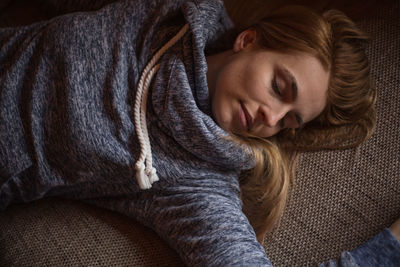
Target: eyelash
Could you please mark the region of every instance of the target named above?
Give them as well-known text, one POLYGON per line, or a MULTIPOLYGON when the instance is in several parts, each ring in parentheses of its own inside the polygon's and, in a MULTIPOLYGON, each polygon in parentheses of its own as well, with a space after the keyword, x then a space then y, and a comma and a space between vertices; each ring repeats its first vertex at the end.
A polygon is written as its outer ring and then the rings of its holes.
MULTIPOLYGON (((282 94, 278 87, 275 76, 272 81, 272 88, 275 94, 277 94, 280 98, 282 95, 282 94)), ((284 128, 284 118, 282 118, 279 122, 279 124, 280 128, 284 128)))
POLYGON ((275 93, 279 96, 283 96, 282 95, 278 87, 276 80, 276 78, 273 78, 272 83, 272 88, 275 93))

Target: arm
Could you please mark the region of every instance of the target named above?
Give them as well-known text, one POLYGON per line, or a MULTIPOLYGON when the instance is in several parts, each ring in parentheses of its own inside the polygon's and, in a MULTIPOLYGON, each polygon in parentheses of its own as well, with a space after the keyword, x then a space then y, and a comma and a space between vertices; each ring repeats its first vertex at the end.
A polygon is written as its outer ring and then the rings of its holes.
POLYGON ((168 188, 154 189, 139 192, 133 199, 118 200, 104 199, 98 199, 89 202, 95 205, 118 211, 134 218, 140 222, 156 231, 180 256, 184 263, 189 266, 272 266, 266 255, 262 246, 257 242, 255 234, 246 217, 242 212, 239 198, 234 190, 222 192, 220 183, 213 188, 186 186, 181 184, 173 189, 168 188))
POLYGON ((154 216, 153 223, 154 228, 180 255, 184 262, 190 266, 271 266, 270 262, 267 258, 263 247, 258 243, 254 232, 247 219, 241 211, 241 207, 238 203, 234 203, 227 197, 209 192, 199 193, 189 192, 185 194, 170 195, 159 198, 150 206, 151 212, 154 216))
POLYGON ((341 256, 338 261, 331 260, 326 264, 320 264, 319 267, 330 266, 328 267, 343 266, 380 266, 397 266, 400 262, 400 243, 397 236, 398 232, 392 232, 392 229, 400 230, 395 227, 400 227, 400 219, 395 224, 390 227, 385 229, 362 245, 350 252, 342 252, 341 256))

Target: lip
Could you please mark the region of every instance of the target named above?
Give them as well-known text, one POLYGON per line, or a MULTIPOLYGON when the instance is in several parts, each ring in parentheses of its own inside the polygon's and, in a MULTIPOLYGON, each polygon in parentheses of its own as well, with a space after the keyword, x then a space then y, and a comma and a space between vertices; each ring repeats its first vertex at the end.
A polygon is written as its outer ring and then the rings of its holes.
POLYGON ((253 125, 253 120, 247 109, 243 103, 241 101, 240 104, 243 111, 246 124, 246 127, 249 132, 252 129, 253 125))

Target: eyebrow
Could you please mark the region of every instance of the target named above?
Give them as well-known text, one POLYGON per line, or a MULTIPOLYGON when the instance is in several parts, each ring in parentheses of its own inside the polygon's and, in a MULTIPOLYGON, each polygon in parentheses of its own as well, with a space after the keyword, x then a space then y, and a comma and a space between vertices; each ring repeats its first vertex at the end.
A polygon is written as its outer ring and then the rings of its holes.
MULTIPOLYGON (((296 100, 296 99, 298 95, 298 90, 297 83, 295 78, 291 72, 285 68, 284 67, 284 71, 289 77, 291 82, 291 86, 292 94, 293 101, 296 100)), ((300 115, 296 114, 295 116, 300 128, 304 126, 303 124, 304 124, 303 120, 300 115)))

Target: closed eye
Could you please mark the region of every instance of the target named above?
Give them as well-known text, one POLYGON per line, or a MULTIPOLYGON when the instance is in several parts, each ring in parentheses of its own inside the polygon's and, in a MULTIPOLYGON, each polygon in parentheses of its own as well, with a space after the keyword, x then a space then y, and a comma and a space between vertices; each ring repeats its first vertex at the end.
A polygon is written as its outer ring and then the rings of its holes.
POLYGON ((279 95, 277 96, 282 96, 281 90, 280 92, 275 76, 272 81, 272 88, 275 94, 279 95))
MULTIPOLYGON (((279 88, 276 78, 275 76, 272 81, 272 88, 274 92, 277 96, 282 97, 283 95, 279 88)), ((281 129, 283 129, 285 127, 284 122, 285 117, 283 117, 283 118, 279 120, 278 124, 281 129)))

